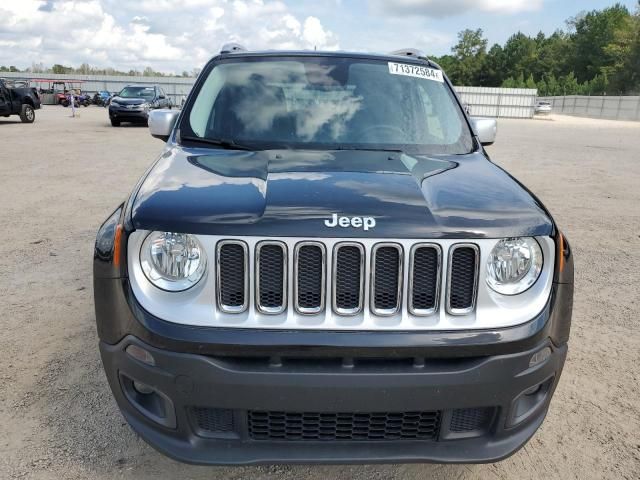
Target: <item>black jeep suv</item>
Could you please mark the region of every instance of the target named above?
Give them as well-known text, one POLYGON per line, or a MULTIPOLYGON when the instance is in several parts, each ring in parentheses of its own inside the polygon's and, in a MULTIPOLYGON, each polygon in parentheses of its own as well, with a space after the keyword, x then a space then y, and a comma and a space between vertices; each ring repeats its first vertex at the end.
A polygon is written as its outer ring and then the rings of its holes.
POLYGON ((98 232, 94 261, 95 307, 101 354, 108 380, 121 411, 135 431, 161 452, 185 462, 212 464, 300 462, 488 462, 505 458, 519 449, 542 424, 565 362, 572 310, 573 262, 569 245, 540 200, 489 158, 482 145, 494 141, 496 120, 469 118, 441 68, 413 49, 388 55, 308 52, 249 52, 232 45, 206 64, 181 112, 160 110, 150 113, 150 133, 167 141, 162 154, 98 232))

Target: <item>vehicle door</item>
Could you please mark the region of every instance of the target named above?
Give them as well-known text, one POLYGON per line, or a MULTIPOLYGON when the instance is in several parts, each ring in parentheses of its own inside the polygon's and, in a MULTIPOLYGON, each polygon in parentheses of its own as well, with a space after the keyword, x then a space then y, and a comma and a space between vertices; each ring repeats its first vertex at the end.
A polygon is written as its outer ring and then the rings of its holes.
POLYGON ((0 81, 0 115, 8 115, 12 113, 12 100, 10 91, 6 87, 4 83, 0 81))

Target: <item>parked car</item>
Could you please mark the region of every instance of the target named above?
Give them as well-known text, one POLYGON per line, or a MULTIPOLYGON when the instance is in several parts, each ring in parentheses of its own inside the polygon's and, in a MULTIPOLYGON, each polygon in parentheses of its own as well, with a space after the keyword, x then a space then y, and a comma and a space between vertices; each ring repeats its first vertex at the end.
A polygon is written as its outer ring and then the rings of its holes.
POLYGON ((99 91, 94 94, 92 102, 96 105, 101 106, 107 106, 111 97, 111 93, 107 91, 99 91))
POLYGON ((538 101, 535 106, 534 110, 535 114, 550 114, 552 111, 552 106, 550 102, 542 101, 538 101))
POLYGON ((8 86, 4 79, 0 79, 0 116, 8 117, 11 115, 19 115, 22 123, 33 123, 35 119, 35 110, 40 108, 41 104, 38 94, 35 88, 27 87, 15 87, 8 86))
POLYGON ((468 117, 443 70, 417 50, 380 54, 328 52, 247 52, 237 45, 226 47, 203 68, 182 111, 156 110, 149 113, 150 134, 166 142, 165 148, 122 205, 118 206, 98 231, 94 257, 94 296, 101 357, 113 395, 131 427, 161 452, 181 461, 201 464, 431 462, 493 462, 509 456, 523 446, 543 422, 566 359, 573 300, 573 261, 569 244, 540 200, 490 159, 483 146, 495 142, 497 120, 468 117))
POLYGON ((147 123, 149 111, 154 109, 161 108, 171 109, 172 105, 171 100, 160 86, 134 85, 129 85, 111 99, 109 105, 109 116, 112 126, 119 126, 121 122, 147 123))

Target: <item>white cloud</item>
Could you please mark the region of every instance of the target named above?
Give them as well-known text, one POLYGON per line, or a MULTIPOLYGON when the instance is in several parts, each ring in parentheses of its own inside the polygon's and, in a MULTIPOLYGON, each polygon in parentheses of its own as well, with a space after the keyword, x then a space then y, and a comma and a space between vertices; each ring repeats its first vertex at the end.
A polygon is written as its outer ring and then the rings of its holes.
POLYGON ((338 49, 339 44, 337 36, 325 28, 317 17, 297 17, 282 0, 145 0, 133 2, 126 0, 1 0, 0 5, 0 46, 2 50, 1 64, 25 67, 34 62, 42 62, 47 65, 58 63, 77 66, 82 63, 125 70, 140 69, 149 66, 157 70, 179 72, 201 66, 216 54, 222 44, 232 41, 244 44, 251 49, 338 49))
POLYGON ((522 12, 539 10, 542 6, 544 0, 369 0, 375 8, 391 14, 400 15, 418 15, 439 18, 457 15, 472 11, 513 14, 522 12))

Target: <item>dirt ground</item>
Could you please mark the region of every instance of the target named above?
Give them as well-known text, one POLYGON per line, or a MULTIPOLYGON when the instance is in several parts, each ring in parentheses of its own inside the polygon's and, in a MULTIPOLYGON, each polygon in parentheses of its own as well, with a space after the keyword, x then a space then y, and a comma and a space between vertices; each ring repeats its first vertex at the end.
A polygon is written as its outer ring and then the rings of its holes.
POLYGON ((377 466, 283 466, 244 468, 217 468, 185 466, 160 455, 138 438, 124 422, 109 391, 99 358, 92 300, 91 260, 95 231, 163 147, 161 142, 150 137, 145 127, 111 128, 104 108, 82 108, 79 118, 69 118, 70 111, 61 107, 43 107, 33 125, 21 125, 16 117, 0 119, 0 198, 2 230, 0 248, 0 478, 23 479, 287 479, 292 480, 349 479, 364 480, 456 478, 467 479, 613 478, 640 479, 640 184, 640 123, 632 123, 559 117, 536 120, 500 120, 498 142, 489 150, 494 160, 517 176, 545 202, 573 244, 576 263, 576 295, 569 357, 547 419, 530 443, 514 456, 498 464, 454 466, 427 465, 377 466))

